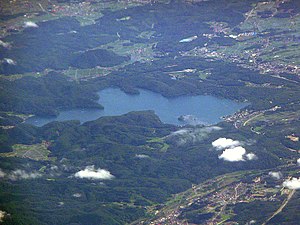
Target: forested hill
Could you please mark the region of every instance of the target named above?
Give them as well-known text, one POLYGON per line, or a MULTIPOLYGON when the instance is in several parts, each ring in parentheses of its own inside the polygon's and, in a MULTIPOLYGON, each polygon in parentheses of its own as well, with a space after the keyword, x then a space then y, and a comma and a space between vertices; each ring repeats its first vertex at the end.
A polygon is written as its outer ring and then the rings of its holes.
MULTIPOLYGON (((81 125, 77 121, 61 122, 53 122, 40 128, 24 124, 19 125, 10 130, 2 131, 1 137, 7 140, 7 145, 11 145, 16 157, 2 158, 0 166, 5 175, 1 184, 1 199, 7 199, 1 203, 1 208, 11 213, 12 217, 9 221, 17 223, 23 221, 34 224, 68 224, 74 221, 91 224, 121 224, 135 220, 146 214, 145 207, 164 202, 173 194, 186 190, 193 184, 198 183, 215 176, 236 171, 270 169, 283 164, 277 155, 281 153, 280 140, 275 138, 271 141, 256 137, 255 144, 252 140, 253 134, 247 130, 239 131, 226 124, 210 127, 196 127, 186 128, 181 130, 174 126, 162 124, 157 116, 150 111, 134 112, 122 116, 101 118, 95 121, 85 123, 81 125), (211 143, 215 140, 224 136, 233 138, 241 142, 248 143, 245 148, 256 155, 257 159, 238 162, 226 162, 219 158, 219 151, 213 149, 211 143), (100 168, 108 172, 109 176, 94 180, 74 175, 79 171, 92 171, 100 168), (15 168, 19 169, 23 173, 12 172, 15 168), (13 187, 14 193, 5 192, 13 187), (30 209, 25 205, 30 204, 30 209), (38 155, 36 149, 40 149, 38 155), (22 179, 28 175, 28 179, 22 179)), ((293 152, 286 152, 279 157, 293 157, 293 152)), ((1 153, 3 156, 8 153, 1 153)))
POLYGON ((71 82, 64 76, 56 72, 52 72, 47 75, 39 78, 31 77, 26 77, 12 81, 7 80, 2 78, 0 84, 0 92, 1 98, 0 111, 9 111, 17 113, 53 116, 58 114, 59 110, 75 108, 103 108, 102 106, 96 103, 96 101, 99 97, 96 93, 97 89, 91 85, 78 85, 75 81, 71 82))
MULTIPOLYGON (((122 225, 127 224, 277 224, 294 225, 299 223, 300 109, 300 61, 299 57, 300 23, 300 0, 267 1, 253 0, 242 1, 230 0, 157 0, 153 1, 103 0, 74 1, 66 0, 42 0, 20 1, 1 0, 0 21, 0 224, 84 224, 122 225), (137 99, 141 89, 155 92, 170 100, 184 96, 207 95, 243 102, 247 106, 231 115, 222 117, 222 122, 212 125, 190 125, 178 126, 162 123, 154 111, 130 112, 124 115, 104 117, 84 123, 73 120, 49 123, 39 128, 24 122, 31 116, 54 117, 65 110, 80 109, 104 109, 98 102, 98 92, 107 88, 117 88, 137 99)), ((121 100, 115 96, 112 102, 121 100)))

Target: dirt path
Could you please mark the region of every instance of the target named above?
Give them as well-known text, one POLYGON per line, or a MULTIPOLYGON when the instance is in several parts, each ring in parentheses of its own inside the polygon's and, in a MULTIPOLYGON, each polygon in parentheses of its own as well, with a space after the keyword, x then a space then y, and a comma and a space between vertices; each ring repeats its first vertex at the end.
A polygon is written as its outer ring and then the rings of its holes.
POLYGON ((266 220, 262 225, 266 225, 269 221, 282 211, 284 208, 288 203, 294 194, 295 192, 295 190, 291 190, 291 191, 288 196, 287 198, 282 204, 277 211, 275 211, 273 215, 266 220))
POLYGON ((247 124, 248 123, 252 120, 258 117, 259 116, 263 115, 265 113, 261 112, 263 113, 260 113, 250 118, 242 124, 244 125, 242 126, 246 126, 247 124))
POLYGON ((278 75, 271 75, 271 77, 279 78, 280 79, 291 82, 299 84, 300 83, 294 80, 289 79, 278 75))

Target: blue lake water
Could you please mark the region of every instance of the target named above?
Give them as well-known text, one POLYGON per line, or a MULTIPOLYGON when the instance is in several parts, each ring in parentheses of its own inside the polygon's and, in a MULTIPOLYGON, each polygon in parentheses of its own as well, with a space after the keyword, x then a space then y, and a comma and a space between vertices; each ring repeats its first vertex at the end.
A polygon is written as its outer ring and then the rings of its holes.
POLYGON ((31 117, 25 122, 37 126, 41 126, 50 122, 55 121, 78 120, 84 122, 94 120, 100 117, 107 116, 121 115, 131 111, 154 110, 161 120, 162 122, 171 124, 180 125, 188 123, 193 125, 200 124, 214 124, 221 121, 220 117, 231 114, 246 106, 246 103, 239 103, 235 101, 208 96, 187 96, 172 98, 166 98, 159 94, 145 90, 140 90, 140 95, 127 95, 119 89, 108 88, 99 92, 100 98, 98 102, 104 106, 104 110, 94 109, 78 109, 62 111, 60 113, 57 117, 31 117), (184 114, 185 122, 179 121, 178 118, 184 114))

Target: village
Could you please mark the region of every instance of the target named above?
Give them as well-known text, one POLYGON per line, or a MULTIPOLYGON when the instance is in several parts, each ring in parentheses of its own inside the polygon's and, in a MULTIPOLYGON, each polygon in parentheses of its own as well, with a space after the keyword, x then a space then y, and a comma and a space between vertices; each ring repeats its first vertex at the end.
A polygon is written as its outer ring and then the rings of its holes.
MULTIPOLYGON (((230 62, 235 63, 240 66, 247 69, 256 70, 263 74, 277 75, 276 77, 283 79, 289 80, 290 79, 280 77, 280 74, 286 73, 290 74, 299 75, 300 71, 300 67, 297 65, 282 62, 270 61, 262 62, 259 59, 259 57, 264 51, 259 49, 255 50, 247 50, 240 54, 245 54, 243 55, 233 54, 224 52, 223 47, 219 46, 208 46, 204 47, 196 47, 192 50, 187 52, 181 52, 181 56, 199 56, 205 58, 209 60, 214 60, 219 59, 230 62)), ((204 36, 209 37, 214 37, 213 34, 203 34, 204 36)), ((290 81, 293 82, 298 83, 298 81, 292 80, 290 81)), ((249 34, 247 33, 243 35, 252 35, 251 33, 249 34)))
POLYGON ((203 33, 202 36, 208 38, 208 42, 189 51, 181 52, 181 56, 197 56, 211 60, 223 60, 229 62, 235 63, 241 67, 259 71, 262 74, 268 74, 297 84, 300 72, 299 62, 296 61, 292 62, 288 59, 295 56, 295 51, 299 46, 299 35, 297 32, 299 18, 299 14, 294 14, 289 10, 278 10, 279 5, 289 1, 266 1, 259 4, 249 12, 245 14, 245 21, 234 28, 228 26, 228 24, 221 22, 209 22, 212 33, 203 33), (213 38, 232 38, 238 42, 234 45, 222 46, 222 44, 210 44, 213 38), (282 27, 276 16, 281 13, 291 14, 289 18, 285 19, 290 26, 282 27), (294 79, 284 77, 280 75, 285 73, 295 75, 294 79), (266 12, 272 12, 267 18, 257 16, 266 12), (235 28, 238 28, 239 32, 234 32, 235 28))
POLYGON ((236 112, 235 114, 223 117, 224 121, 231 123, 235 126, 236 129, 238 129, 242 127, 247 125, 249 122, 257 117, 262 115, 267 112, 274 112, 282 107, 279 106, 275 106, 271 108, 270 109, 258 111, 248 110, 248 109, 236 112))
POLYGON ((1 3, 0 14, 5 15, 11 19, 0 21, 0 38, 3 38, 11 34, 21 32, 24 28, 24 23, 29 20, 35 23, 58 19, 62 17, 75 17, 80 22, 82 26, 94 24, 95 20, 103 16, 102 12, 106 10, 111 10, 113 11, 133 7, 139 5, 150 4, 158 2, 166 3, 169 0, 120 0, 116 1, 110 0, 106 1, 96 0, 91 0, 81 1, 73 0, 68 2, 59 0, 47 0, 31 1, 27 0, 23 1, 13 0, 3 0, 1 3))
MULTIPOLYGON (((189 192, 182 193, 182 199, 175 205, 179 206, 174 208, 170 206, 166 206, 166 208, 156 210, 157 219, 153 220, 150 224, 157 225, 165 225, 169 224, 180 225, 194 224, 185 219, 181 219, 181 215, 190 210, 195 210, 204 215, 210 215, 210 217, 203 220, 201 224, 213 225, 222 224, 231 225, 239 223, 230 220, 234 215, 232 208, 235 205, 241 203, 247 203, 255 201, 268 202, 276 202, 283 207, 286 205, 290 198, 294 193, 294 191, 283 188, 279 186, 273 187, 269 186, 266 181, 270 175, 263 174, 258 176, 254 176, 251 180, 245 181, 238 181, 238 180, 228 183, 223 183, 226 176, 208 181, 200 185, 193 185, 189 192)), ((272 215, 272 216, 276 215, 276 212, 272 215)), ((231 174, 229 177, 233 178, 231 174)), ((143 220, 142 222, 139 224, 143 224, 143 220)))

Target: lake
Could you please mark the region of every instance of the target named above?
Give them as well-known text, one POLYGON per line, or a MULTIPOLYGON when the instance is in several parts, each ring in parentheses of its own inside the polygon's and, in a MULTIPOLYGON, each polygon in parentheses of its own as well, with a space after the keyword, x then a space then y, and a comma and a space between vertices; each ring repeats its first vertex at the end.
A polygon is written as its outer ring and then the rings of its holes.
POLYGON ((50 122, 55 121, 78 120, 82 122, 94 120, 100 117, 120 115, 133 111, 152 110, 158 115, 162 122, 177 125, 192 124, 190 125, 203 124, 207 125, 217 123, 221 121, 220 117, 231 114, 248 105, 247 103, 241 103, 231 100, 218 98, 210 96, 185 96, 173 98, 166 98, 159 94, 145 90, 140 90, 140 95, 130 95, 126 94, 119 89, 109 88, 98 92, 100 98, 99 103, 104 106, 104 110, 94 109, 78 109, 62 111, 60 113, 57 117, 41 117, 33 116, 25 122, 37 126, 42 126, 50 122), (177 120, 180 116, 181 120, 177 120))

